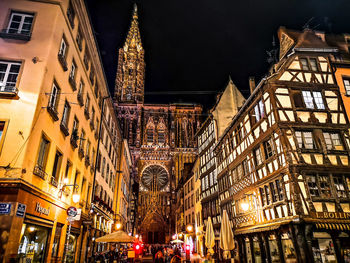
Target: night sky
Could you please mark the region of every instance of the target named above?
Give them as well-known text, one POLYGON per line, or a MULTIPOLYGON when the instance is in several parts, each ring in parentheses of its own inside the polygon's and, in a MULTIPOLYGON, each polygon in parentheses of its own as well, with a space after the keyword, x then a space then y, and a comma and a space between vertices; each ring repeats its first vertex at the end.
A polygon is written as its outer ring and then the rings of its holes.
MULTIPOLYGON (((267 51, 272 50, 272 40, 274 35, 277 43, 277 29, 281 26, 293 29, 302 30, 303 26, 310 20, 309 27, 317 30, 335 33, 350 32, 350 0, 344 0, 189 0, 137 0, 139 21, 142 42, 145 50, 146 73, 145 92, 145 103, 168 103, 183 102, 200 103, 207 109, 211 108, 215 100, 216 94, 224 89, 230 74, 233 81, 247 99, 249 95, 249 89, 248 80, 249 76, 255 76, 257 83, 267 73, 269 66, 267 59, 267 51), (187 94, 194 90, 195 94, 187 94)), ((123 46, 131 20, 133 1, 127 0, 86 0, 101 54, 109 86, 113 94, 117 63, 118 49, 123 46)))

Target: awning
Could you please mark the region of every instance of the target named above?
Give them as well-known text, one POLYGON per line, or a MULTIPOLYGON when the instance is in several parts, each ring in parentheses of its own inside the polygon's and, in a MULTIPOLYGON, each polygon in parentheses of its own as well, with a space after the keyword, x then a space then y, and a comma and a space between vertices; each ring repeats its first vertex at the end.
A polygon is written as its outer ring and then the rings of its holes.
POLYGON ((315 225, 317 229, 321 229, 338 230, 350 230, 350 224, 346 223, 316 223, 315 225))

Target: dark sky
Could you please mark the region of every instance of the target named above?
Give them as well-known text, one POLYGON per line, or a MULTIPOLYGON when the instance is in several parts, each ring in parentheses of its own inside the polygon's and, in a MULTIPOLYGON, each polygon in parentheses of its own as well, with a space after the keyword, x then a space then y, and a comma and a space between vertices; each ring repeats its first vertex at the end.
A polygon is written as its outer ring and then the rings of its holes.
MULTIPOLYGON (((314 16, 309 26, 318 30, 335 33, 350 32, 350 0, 138 0, 139 22, 142 41, 145 52, 146 71, 145 98, 146 103, 190 102, 202 104, 206 110, 212 106, 217 92, 222 91, 227 83, 229 75, 245 97, 249 96, 248 76, 255 76, 257 82, 265 75, 269 67, 266 50, 272 50, 272 37, 276 35, 279 26, 300 30, 314 16), (199 94, 184 94, 184 92, 197 91, 199 94), (161 95, 169 91, 172 95, 161 95), (328 23, 323 22, 328 19, 328 23)), ((113 93, 117 62, 118 50, 124 43, 131 19, 133 0, 86 0, 100 50, 109 86, 113 93)))

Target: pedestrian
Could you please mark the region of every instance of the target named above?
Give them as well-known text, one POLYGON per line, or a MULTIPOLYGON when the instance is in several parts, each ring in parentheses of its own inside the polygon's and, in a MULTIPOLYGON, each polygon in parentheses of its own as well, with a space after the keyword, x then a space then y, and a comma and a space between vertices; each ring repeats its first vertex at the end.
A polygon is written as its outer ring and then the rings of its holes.
POLYGON ((155 263, 164 263, 164 259, 162 251, 158 251, 155 256, 155 263))
POLYGON ((191 259, 190 258, 191 263, 199 263, 201 262, 201 258, 197 252, 193 252, 191 259))

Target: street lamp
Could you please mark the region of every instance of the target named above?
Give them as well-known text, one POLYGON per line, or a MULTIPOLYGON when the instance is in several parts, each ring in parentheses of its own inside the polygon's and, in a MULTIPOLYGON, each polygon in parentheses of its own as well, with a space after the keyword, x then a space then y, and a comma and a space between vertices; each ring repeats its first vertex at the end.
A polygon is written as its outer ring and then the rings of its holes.
POLYGON ((62 193, 63 193, 66 187, 73 187, 73 192, 74 192, 72 197, 73 203, 78 203, 80 200, 80 194, 77 193, 77 191, 79 187, 77 184, 65 184, 68 182, 68 178, 65 178, 63 181, 64 184, 63 185, 59 191, 59 195, 60 199, 62 197, 62 193))
POLYGON ((116 229, 119 230, 122 228, 122 224, 118 222, 116 225, 116 229))
POLYGON ((190 224, 186 226, 186 229, 188 233, 192 233, 193 231, 193 226, 190 224))

